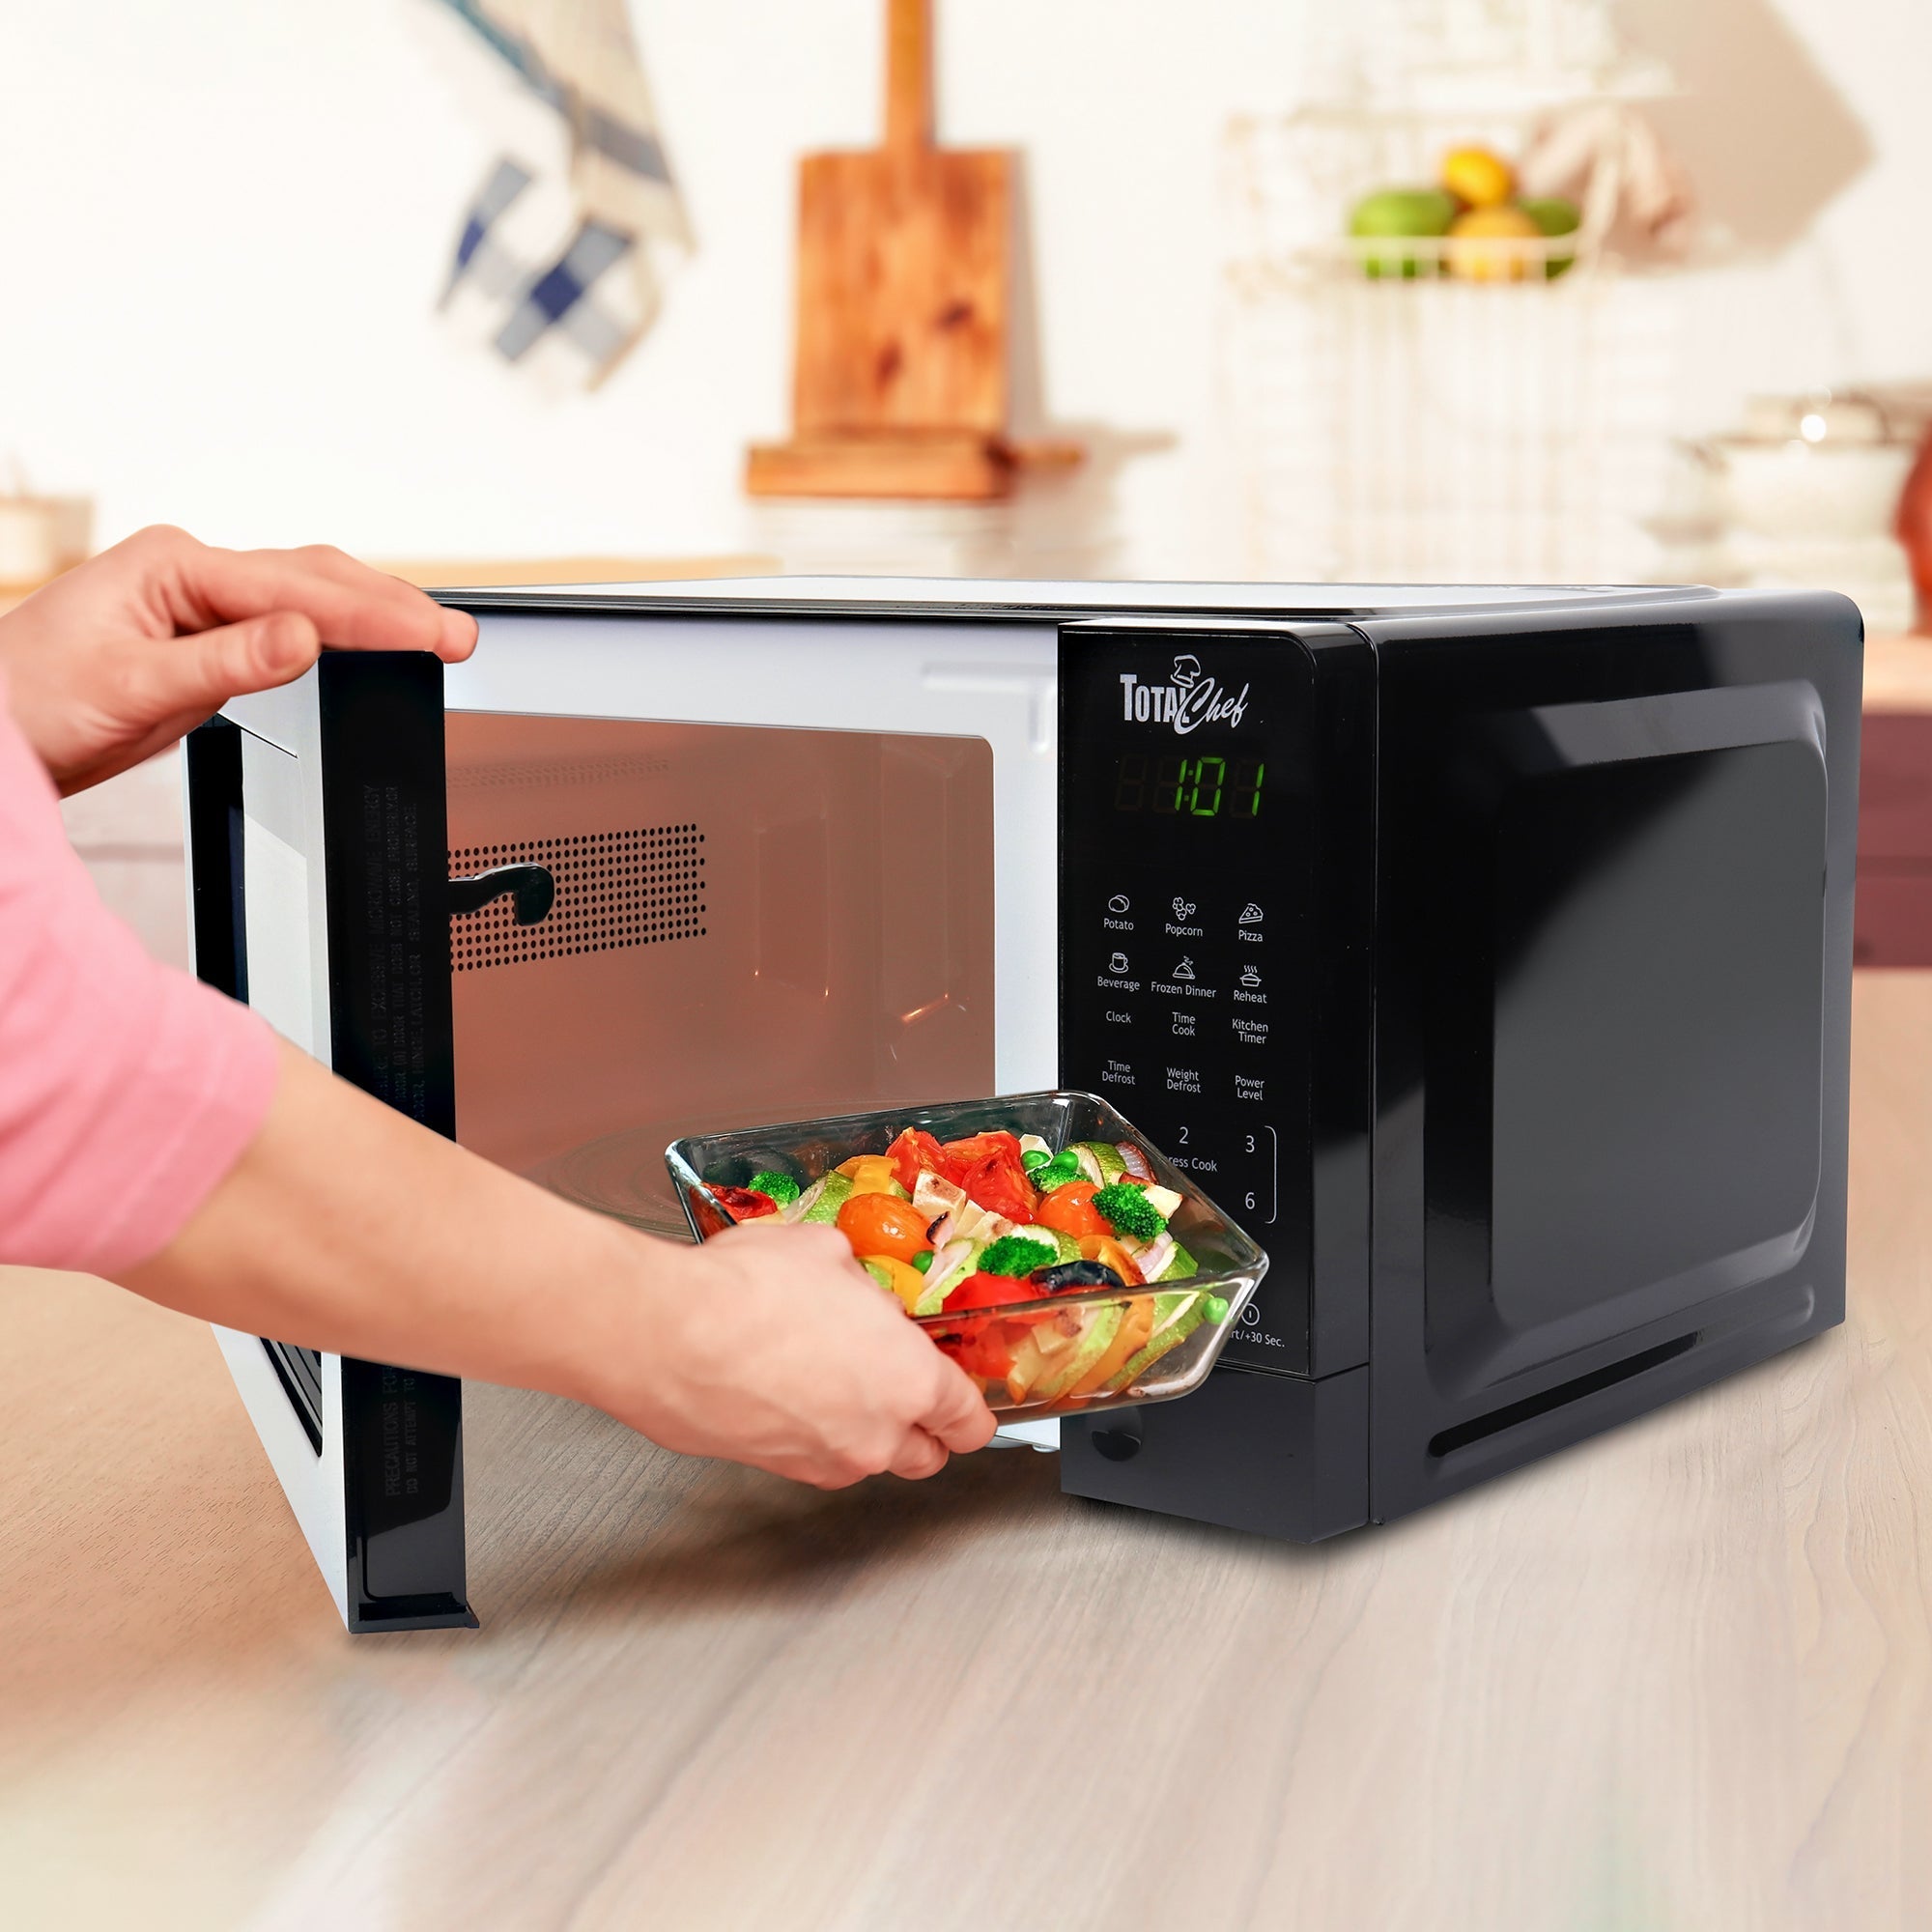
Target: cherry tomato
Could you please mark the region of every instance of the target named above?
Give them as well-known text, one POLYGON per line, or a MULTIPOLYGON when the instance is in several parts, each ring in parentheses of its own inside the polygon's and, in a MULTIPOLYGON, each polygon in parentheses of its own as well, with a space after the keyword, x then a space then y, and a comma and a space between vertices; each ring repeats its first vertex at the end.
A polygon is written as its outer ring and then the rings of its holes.
POLYGON ((844 1234, 857 1258, 882 1257, 910 1263, 916 1255, 930 1251, 932 1245, 926 1235, 926 1217, 913 1208, 911 1203, 890 1194, 867 1193, 850 1195, 837 1214, 837 1227, 844 1234))
POLYGON ((949 1179, 952 1179, 952 1165, 940 1144, 928 1131, 908 1128, 901 1132, 888 1151, 894 1163, 894 1176, 909 1193, 915 1190, 919 1173, 927 1170, 949 1179))
POLYGON ((1077 1236, 1104 1236, 1112 1234, 1111 1226, 1092 1204, 1097 1188, 1094 1182, 1082 1179, 1065 1183, 1055 1188, 1040 1201, 1033 1217, 1037 1225, 1077 1236))
POLYGON ((735 1223, 777 1213, 778 1205, 772 1197, 755 1190, 715 1184, 709 1189, 735 1223))
POLYGON ((1120 1274, 1124 1285, 1135 1286, 1143 1284, 1145 1279, 1133 1257, 1116 1237, 1110 1235, 1083 1236, 1078 1242, 1083 1259, 1100 1263, 1120 1274))

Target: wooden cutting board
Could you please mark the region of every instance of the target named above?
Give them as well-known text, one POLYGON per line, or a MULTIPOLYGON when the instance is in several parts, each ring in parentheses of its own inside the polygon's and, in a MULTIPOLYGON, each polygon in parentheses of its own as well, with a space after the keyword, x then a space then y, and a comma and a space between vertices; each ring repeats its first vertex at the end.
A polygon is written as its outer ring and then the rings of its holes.
POLYGON ((885 143, 879 150, 809 155, 801 167, 794 417, 799 440, 885 430, 1002 435, 1008 420, 1008 359, 1013 156, 1006 151, 946 151, 933 145, 932 22, 929 0, 889 0, 885 143))
POLYGON ((752 495, 983 499, 1007 496, 1017 469, 1077 463, 1080 447, 1062 441, 1014 443, 1007 437, 1015 156, 1008 151, 945 151, 932 138, 932 32, 929 0, 889 0, 886 138, 880 150, 810 155, 801 167, 793 437, 788 442, 752 447, 746 480, 752 495))

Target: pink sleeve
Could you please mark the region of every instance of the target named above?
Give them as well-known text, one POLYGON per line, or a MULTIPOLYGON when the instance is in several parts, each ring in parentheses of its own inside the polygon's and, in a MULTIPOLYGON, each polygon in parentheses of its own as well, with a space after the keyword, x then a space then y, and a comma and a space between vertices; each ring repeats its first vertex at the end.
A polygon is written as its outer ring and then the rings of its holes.
POLYGON ((234 1164, 266 1117, 277 1078, 274 1036, 253 1012, 148 955, 132 932, 105 909, 66 837, 53 785, 9 712, 0 687, 0 1262, 100 1272, 134 1264, 164 1247, 234 1164))

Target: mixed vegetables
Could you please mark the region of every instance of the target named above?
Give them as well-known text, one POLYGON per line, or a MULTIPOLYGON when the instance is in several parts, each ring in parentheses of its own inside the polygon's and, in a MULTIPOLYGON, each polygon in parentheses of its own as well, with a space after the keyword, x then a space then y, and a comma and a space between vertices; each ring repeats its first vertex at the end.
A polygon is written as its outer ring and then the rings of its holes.
POLYGON ((995 1407, 1065 1406, 1118 1395, 1203 1324, 1226 1320, 1229 1304, 1211 1293, 1177 1286, 1198 1273, 1196 1262, 1169 1228, 1182 1197, 1157 1182, 1143 1151, 1129 1143, 1083 1142, 1056 1151, 1038 1136, 994 1131, 942 1144, 928 1132, 907 1127, 883 1153, 858 1155, 804 1186, 782 1172, 756 1173, 747 1187, 710 1186, 716 1204, 733 1222, 763 1218, 838 1226, 864 1267, 915 1317, 958 1317, 932 1328, 934 1340, 979 1380, 995 1407))

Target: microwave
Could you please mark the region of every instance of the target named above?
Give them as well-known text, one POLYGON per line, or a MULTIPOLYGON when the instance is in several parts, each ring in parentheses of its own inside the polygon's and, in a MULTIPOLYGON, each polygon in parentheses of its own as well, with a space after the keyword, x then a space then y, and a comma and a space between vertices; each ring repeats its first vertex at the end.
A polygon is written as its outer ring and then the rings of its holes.
MULTIPOLYGON (((1849 999, 1862 639, 1857 609, 1835 596, 1663 589, 1293 586, 781 580, 438 593, 480 623, 470 660, 330 652, 298 683, 233 702, 187 741, 187 819, 195 968, 346 1078, 486 1156, 650 1231, 682 1235, 662 1151, 691 1132, 1056 1087, 1104 1094, 1268 1250, 1268 1275, 1204 1387, 1185 1400, 1023 1428, 1075 1494, 1303 1542, 1391 1520, 1694 1390, 1840 1321, 1844 1303, 1849 999)), ((461 1385, 447 1378, 220 1331, 235 1382, 347 1625, 356 1631, 473 1624, 465 1573, 461 1385)))

